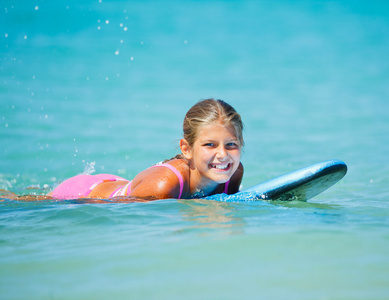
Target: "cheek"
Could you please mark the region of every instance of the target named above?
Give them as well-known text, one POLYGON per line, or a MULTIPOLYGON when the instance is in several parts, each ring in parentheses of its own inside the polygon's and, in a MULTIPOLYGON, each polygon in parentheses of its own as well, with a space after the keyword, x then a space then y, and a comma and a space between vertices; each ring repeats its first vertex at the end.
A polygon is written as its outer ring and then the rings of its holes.
POLYGON ((241 155, 241 151, 240 150, 236 150, 236 151, 231 152, 231 156, 236 159, 239 160, 240 160, 241 155))
POLYGON ((213 157, 212 152, 199 148, 193 155, 195 161, 196 160, 197 162, 208 163, 209 160, 212 160, 213 157))

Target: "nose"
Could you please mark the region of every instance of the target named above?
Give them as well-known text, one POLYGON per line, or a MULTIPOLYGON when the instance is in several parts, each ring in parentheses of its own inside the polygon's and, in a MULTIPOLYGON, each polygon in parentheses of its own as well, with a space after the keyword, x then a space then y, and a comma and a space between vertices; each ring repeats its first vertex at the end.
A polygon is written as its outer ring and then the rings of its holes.
POLYGON ((225 147, 223 146, 225 145, 220 145, 217 150, 216 156, 219 160, 223 160, 223 159, 227 158, 228 154, 225 147))

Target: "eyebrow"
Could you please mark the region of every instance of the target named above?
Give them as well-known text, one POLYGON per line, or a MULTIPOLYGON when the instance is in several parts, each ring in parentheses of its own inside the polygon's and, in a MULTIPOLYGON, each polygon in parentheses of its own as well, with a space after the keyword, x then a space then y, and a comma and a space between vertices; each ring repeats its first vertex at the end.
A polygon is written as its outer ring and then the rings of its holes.
MULTIPOLYGON (((200 144, 201 143, 212 142, 219 142, 215 139, 207 138, 209 139, 199 139, 200 144)), ((231 139, 229 139, 226 141, 227 143, 230 142, 239 142, 239 139, 235 138, 231 139)))

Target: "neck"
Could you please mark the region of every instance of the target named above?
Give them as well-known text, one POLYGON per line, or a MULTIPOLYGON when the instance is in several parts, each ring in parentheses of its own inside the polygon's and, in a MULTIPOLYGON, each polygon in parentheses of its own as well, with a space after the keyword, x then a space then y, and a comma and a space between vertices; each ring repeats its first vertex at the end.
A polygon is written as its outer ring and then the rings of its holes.
POLYGON ((189 169, 189 191, 191 195, 196 194, 205 194, 202 196, 206 196, 211 194, 219 185, 218 183, 209 180, 205 181, 199 174, 189 169))

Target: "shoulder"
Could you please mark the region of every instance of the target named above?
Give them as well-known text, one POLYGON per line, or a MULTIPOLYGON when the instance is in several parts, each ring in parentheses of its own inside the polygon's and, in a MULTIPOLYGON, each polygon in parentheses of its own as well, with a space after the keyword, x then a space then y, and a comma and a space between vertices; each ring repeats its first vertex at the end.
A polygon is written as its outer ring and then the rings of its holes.
POLYGON ((158 199, 174 198, 178 198, 180 194, 186 187, 187 177, 186 179, 186 174, 189 167, 186 162, 178 159, 176 159, 160 165, 156 165, 149 168, 140 173, 134 178, 132 188, 131 195, 137 197, 150 197, 158 199))

